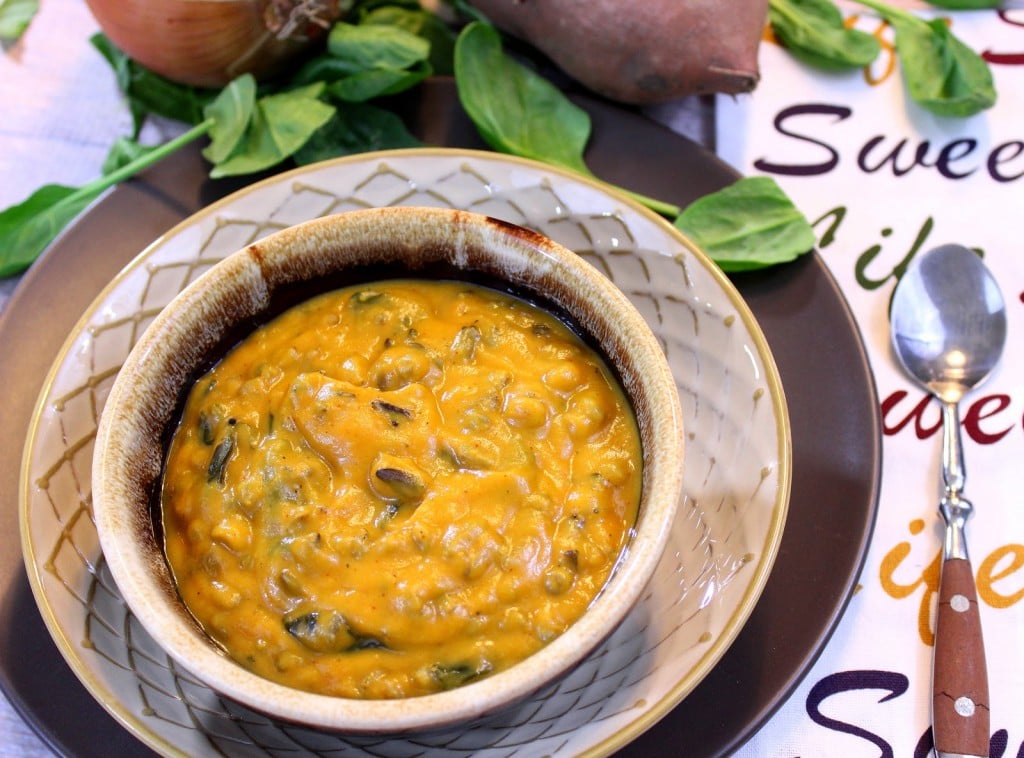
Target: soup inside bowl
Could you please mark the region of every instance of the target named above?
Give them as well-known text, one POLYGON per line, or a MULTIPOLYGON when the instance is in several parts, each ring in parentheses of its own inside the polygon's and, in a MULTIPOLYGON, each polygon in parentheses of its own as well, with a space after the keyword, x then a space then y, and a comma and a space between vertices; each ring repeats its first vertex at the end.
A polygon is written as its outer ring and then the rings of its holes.
POLYGON ((168 306, 135 347, 106 401, 94 458, 94 510, 103 551, 129 608, 168 653, 217 690, 259 710, 294 721, 351 731, 401 731, 461 721, 507 705, 568 670, 614 629, 638 598, 664 547, 681 487, 682 433, 676 388, 655 337, 621 292, 574 254, 537 234, 472 213, 422 208, 389 208, 338 214, 277 233, 219 263, 168 306), (267 337, 281 316, 292 325, 276 338, 267 337), (323 349, 332 340, 344 346, 341 355, 323 349))

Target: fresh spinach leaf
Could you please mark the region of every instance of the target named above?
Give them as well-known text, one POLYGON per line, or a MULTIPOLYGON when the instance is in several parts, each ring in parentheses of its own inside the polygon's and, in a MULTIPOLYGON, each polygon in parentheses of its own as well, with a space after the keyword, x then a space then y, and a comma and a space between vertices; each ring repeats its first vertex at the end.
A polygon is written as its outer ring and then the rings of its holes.
POLYGON ((460 32, 455 49, 455 70, 458 95, 463 108, 474 123, 484 140, 495 150, 549 163, 592 176, 582 157, 591 132, 590 115, 574 104, 549 81, 506 55, 503 50, 500 35, 493 26, 474 21, 460 32))
POLYGON ((983 59, 954 36, 943 20, 935 19, 924 23, 917 19, 911 22, 898 17, 891 20, 898 38, 898 54, 911 98, 927 109, 941 116, 968 117, 994 105, 997 97, 991 73, 983 59))
POLYGON ((349 62, 333 57, 327 52, 313 57, 301 65, 291 79, 291 84, 295 86, 303 86, 319 82, 330 84, 351 75, 352 71, 349 62))
POLYGON ((62 185, 50 184, 37 189, 28 199, 17 205, 9 207, 0 214, 0 277, 12 276, 26 269, 64 227, 84 209, 101 192, 84 192, 75 188, 62 185))
POLYGON ((870 64, 880 53, 880 43, 875 37, 862 31, 845 27, 843 15, 830 0, 769 0, 769 19, 773 32, 794 56, 814 66, 829 69, 861 68, 870 64))
MULTIPOLYGON (((393 95, 413 87, 435 72, 431 63, 433 43, 420 32, 431 29, 423 19, 431 18, 443 26, 435 16, 425 11, 393 6, 385 6, 363 14, 360 24, 337 23, 328 36, 328 52, 307 62, 294 77, 293 83, 325 82, 330 85, 329 92, 332 97, 345 102, 365 102, 378 97, 393 95)), ((443 52, 438 58, 442 65, 451 67, 450 60, 445 62, 443 52)))
POLYGON ((293 156, 297 164, 304 165, 332 158, 372 151, 418 147, 422 145, 406 128, 401 119, 392 112, 369 104, 353 103, 339 107, 334 116, 309 139, 293 156))
POLYGON ((341 22, 333 26, 328 36, 327 47, 328 53, 342 64, 347 64, 349 74, 378 69, 388 69, 399 70, 406 69, 427 60, 430 54, 430 43, 425 39, 403 29, 370 24, 357 25, 341 22))
POLYGON ((451 28, 435 14, 418 7, 412 8, 395 5, 387 5, 373 10, 362 17, 360 23, 394 27, 402 29, 428 41, 430 48, 428 61, 434 73, 440 75, 452 75, 454 71, 454 47, 457 36, 451 28))
POLYGON ((349 17, 356 18, 361 22, 367 15, 381 8, 390 7, 397 7, 412 10, 420 9, 422 5, 420 0, 359 0, 352 7, 349 12, 349 17))
POLYGON ((997 97, 991 72, 985 60, 953 35, 945 21, 938 19, 927 21, 902 10, 874 0, 857 0, 860 4, 876 10, 894 29, 896 34, 896 48, 909 96, 923 107, 940 116, 963 117, 974 115, 994 105, 997 97))
POLYGON ((89 39, 91 44, 107 61, 114 72, 117 85, 120 91, 126 94, 129 110, 132 116, 133 124, 133 137, 138 137, 140 133, 147 114, 147 109, 127 94, 132 86, 133 71, 137 65, 102 33, 98 33, 89 39))
POLYGON ((953 35, 948 26, 940 18, 927 22, 932 33, 926 33, 916 24, 903 25, 896 21, 897 35, 903 36, 900 55, 911 96, 926 108, 940 115, 960 117, 970 116, 993 106, 997 98, 991 71, 982 58, 953 35), (914 61, 912 67, 907 61, 914 61))
POLYGON ((378 97, 397 94, 416 86, 432 73, 428 64, 424 63, 414 70, 378 69, 354 74, 331 84, 328 89, 331 96, 345 102, 365 102, 378 97))
POLYGON ((0 0, 0 39, 11 40, 19 39, 39 10, 39 0, 0 0))
POLYGON ((335 114, 335 108, 319 100, 325 86, 321 82, 285 92, 265 96, 259 99, 244 134, 228 157, 214 166, 209 175, 213 178, 254 173, 276 165, 296 152, 320 128, 335 114))
POLYGON ((816 242, 812 227, 772 177, 759 176, 744 178, 725 188, 696 200, 679 215, 674 224, 685 233, 726 272, 746 271, 790 261, 811 250, 816 242))
POLYGON ((128 57, 103 34, 99 33, 90 38, 93 46, 104 56, 115 72, 119 88, 126 95, 135 125, 133 137, 138 137, 143 121, 149 113, 193 125, 203 122, 203 108, 217 95, 216 91, 177 84, 146 69, 128 57))
MULTIPOLYGON (((487 22, 475 21, 465 27, 456 42, 455 59, 455 77, 460 103, 486 143, 496 150, 562 167, 588 177, 594 177, 584 161, 584 152, 592 130, 589 115, 570 101, 564 94, 546 79, 505 54, 499 32, 487 22)), ((610 185, 659 214, 672 218, 680 212, 677 206, 610 185)))
POLYGON ((929 4, 935 6, 950 9, 979 9, 996 8, 1000 6, 1004 0, 928 0, 929 4))
POLYGON ((255 78, 248 73, 233 80, 223 89, 219 95, 204 108, 205 118, 214 120, 209 134, 211 142, 202 152, 203 156, 213 164, 223 163, 231 155, 243 138, 252 120, 256 104, 257 89, 255 78))

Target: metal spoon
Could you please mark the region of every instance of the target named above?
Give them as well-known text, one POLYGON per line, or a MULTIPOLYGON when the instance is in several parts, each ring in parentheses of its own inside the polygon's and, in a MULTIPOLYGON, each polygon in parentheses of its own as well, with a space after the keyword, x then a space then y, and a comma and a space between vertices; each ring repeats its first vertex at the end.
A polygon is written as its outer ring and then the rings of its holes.
POLYGON ((934 644, 932 722, 935 751, 940 758, 989 755, 989 699, 984 647, 972 568, 968 557, 964 526, 974 507, 962 496, 965 472, 960 433, 958 403, 967 392, 987 378, 999 360, 1006 342, 1007 326, 1005 307, 1000 289, 978 255, 961 245, 944 245, 915 258, 895 289, 891 310, 892 339, 897 357, 907 372, 942 403, 943 429, 942 468, 943 494, 938 508, 946 524, 934 644))

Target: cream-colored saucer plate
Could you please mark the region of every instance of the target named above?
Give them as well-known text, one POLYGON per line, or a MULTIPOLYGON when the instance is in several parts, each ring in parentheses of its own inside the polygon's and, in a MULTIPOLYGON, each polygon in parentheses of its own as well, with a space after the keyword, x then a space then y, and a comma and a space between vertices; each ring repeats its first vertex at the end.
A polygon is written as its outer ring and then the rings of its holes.
POLYGON ((72 331, 43 386, 24 454, 20 511, 23 549, 30 582, 44 619, 62 654, 91 693, 128 729, 159 753, 184 755, 309 753, 383 756, 443 752, 490 756, 608 754, 657 721, 695 687, 724 653, 748 617, 765 584, 781 539, 789 499, 791 460, 788 417, 782 387, 770 351, 749 309, 723 274, 670 225, 629 200, 590 181, 535 163, 490 153, 442 149, 419 149, 356 156, 304 168, 258 183, 207 208, 171 230, 142 253, 97 298, 72 331), (639 308, 663 343, 679 389, 687 435, 685 491, 665 556, 642 601, 624 624, 572 674, 512 709, 458 729, 398 737, 346 737, 275 722, 224 699, 175 666, 128 613, 104 565, 90 513, 90 467, 97 420, 116 372, 153 316, 182 289, 221 257, 275 230, 330 212, 386 205, 421 205, 464 208, 533 228, 578 252, 612 279, 639 308))

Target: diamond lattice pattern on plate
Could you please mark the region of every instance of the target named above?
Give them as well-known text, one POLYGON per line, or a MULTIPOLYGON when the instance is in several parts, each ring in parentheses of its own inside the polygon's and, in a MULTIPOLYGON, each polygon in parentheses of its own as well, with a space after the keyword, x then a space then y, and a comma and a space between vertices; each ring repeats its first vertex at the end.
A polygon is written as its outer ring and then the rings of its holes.
POLYGON ((760 438, 743 431, 772 412, 762 371, 738 373, 732 352, 745 349, 750 338, 721 294, 709 301, 706 292, 719 288, 678 243, 670 249, 646 249, 635 233, 639 222, 605 194, 532 169, 481 159, 458 161, 425 159, 355 161, 300 173, 227 200, 159 242, 107 292, 65 355, 38 423, 30 498, 34 546, 52 583, 43 583, 51 607, 81 647, 72 654, 121 701, 117 707, 153 743, 190 753, 269 754, 282 753, 404 755, 430 750, 509 755, 574 752, 613 735, 675 686, 679 667, 693 667, 720 632, 731 608, 716 608, 716 601, 763 547, 740 529, 747 511, 774 507, 773 483, 778 475, 775 424, 760 438), (612 279, 632 299, 658 335, 676 375, 688 430, 686 492, 663 564, 635 613, 574 672, 521 704, 470 726, 402 739, 334 735, 275 722, 220 697, 167 658, 129 613, 104 567, 90 512, 90 461, 99 413, 116 372, 147 324, 179 292, 226 255, 284 227, 325 214, 382 205, 424 205, 464 208, 532 228, 575 250, 612 279))

